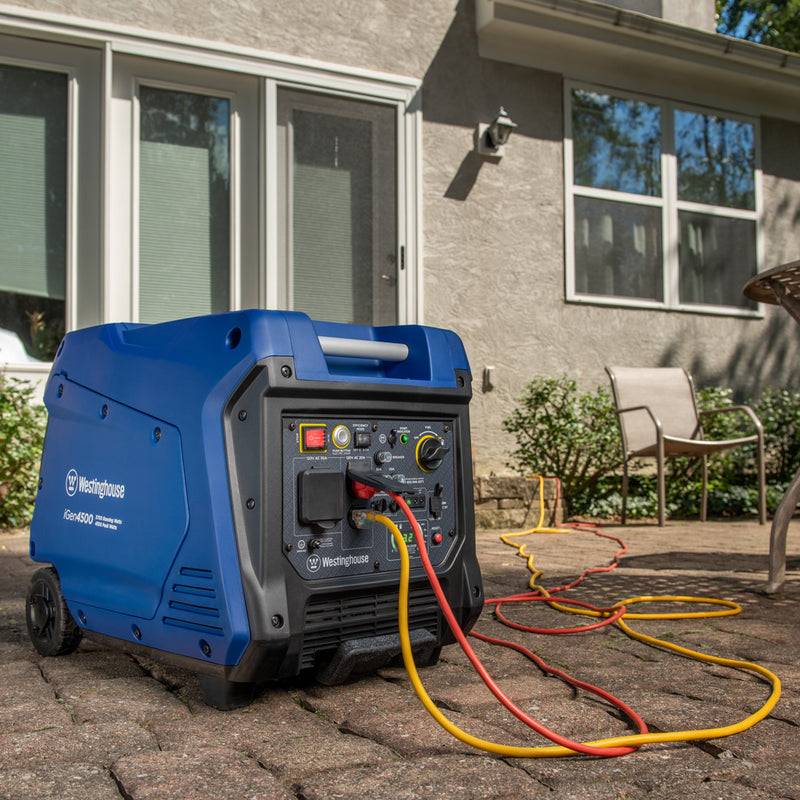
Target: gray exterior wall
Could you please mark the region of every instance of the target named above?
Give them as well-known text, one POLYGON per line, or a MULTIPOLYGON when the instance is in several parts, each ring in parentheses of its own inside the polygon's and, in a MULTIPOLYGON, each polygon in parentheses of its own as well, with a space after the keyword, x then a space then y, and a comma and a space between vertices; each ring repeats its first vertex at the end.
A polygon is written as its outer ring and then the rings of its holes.
MULTIPOLYGON (((500 426, 526 382, 536 375, 570 375, 586 388, 605 383, 604 364, 681 365, 691 369, 699 384, 731 384, 745 397, 767 385, 797 384, 798 330, 781 311, 768 307, 765 320, 565 303, 562 75, 479 58, 473 0, 387 0, 383 2, 275 0, 109 0, 100 4, 97 0, 29 0, 16 6, 265 50, 423 79, 423 183, 424 323, 457 330, 465 342, 475 378, 472 412, 476 475, 502 474, 510 441, 500 426), (499 163, 480 160, 473 152, 475 124, 490 121, 502 103, 519 126, 499 163), (495 389, 484 393, 480 379, 485 366, 495 366, 495 389)), ((800 124, 768 117, 762 121, 765 267, 800 258, 800 124)), ((663 2, 670 19, 707 29, 708 19, 694 19, 696 4, 663 2)))

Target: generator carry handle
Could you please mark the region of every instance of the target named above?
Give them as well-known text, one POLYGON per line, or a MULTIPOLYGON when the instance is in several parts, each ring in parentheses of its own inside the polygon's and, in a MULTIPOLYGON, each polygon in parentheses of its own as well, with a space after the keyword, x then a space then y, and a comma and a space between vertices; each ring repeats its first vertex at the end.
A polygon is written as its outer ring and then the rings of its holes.
POLYGON ((356 380, 360 383, 394 383, 432 388, 460 388, 467 379, 469 368, 463 345, 455 333, 442 329, 417 325, 397 325, 371 326, 311 320, 301 312, 269 312, 282 315, 289 335, 288 350, 294 357, 294 372, 298 380, 339 381, 356 380), (466 374, 457 376, 459 369, 466 374))
POLYGON ((407 360, 409 353, 409 346, 403 343, 378 341, 365 339, 355 339, 327 336, 319 336, 318 340, 324 355, 338 357, 372 359, 384 361, 401 362, 407 360))

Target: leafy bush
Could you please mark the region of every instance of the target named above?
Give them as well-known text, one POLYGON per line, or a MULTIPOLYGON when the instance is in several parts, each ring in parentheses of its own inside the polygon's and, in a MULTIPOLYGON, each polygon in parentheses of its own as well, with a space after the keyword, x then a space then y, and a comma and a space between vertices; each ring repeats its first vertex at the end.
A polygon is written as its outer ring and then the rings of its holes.
POLYGON ((539 474, 560 477, 567 506, 575 499, 592 493, 601 477, 619 466, 621 454, 613 403, 607 390, 599 388, 594 392, 580 392, 575 381, 567 378, 537 377, 528 384, 519 400, 519 406, 503 424, 504 429, 516 437, 517 447, 512 453, 508 466, 525 475, 539 474))
POLYGON ((0 527, 22 527, 30 522, 35 498, 46 423, 46 410, 31 400, 35 390, 27 382, 7 378, 0 371, 0 527))
MULTIPOLYGON (((570 514, 604 517, 618 516, 621 510, 620 447, 619 431, 609 392, 599 387, 595 393, 578 391, 576 383, 565 378, 537 378, 528 385, 519 401, 520 405, 504 423, 504 428, 518 439, 508 465, 523 474, 557 475, 561 478, 567 507, 570 514)), ((767 388, 758 400, 749 402, 764 426, 768 509, 773 512, 800 463, 800 392, 767 388)), ((757 515, 759 509, 754 444, 709 457, 708 513, 713 516, 757 515)), ((676 457, 667 461, 666 510, 669 517, 693 516, 698 513, 701 497, 701 460, 676 457)), ((633 518, 654 517, 657 513, 656 475, 637 471, 638 462, 632 462, 628 498, 628 515, 633 518)), ((742 414, 703 415, 704 432, 708 438, 723 439, 750 434, 749 420, 742 414)), ((734 405, 731 388, 712 387, 697 391, 698 410, 704 411, 734 405)))
MULTIPOLYGON (((765 470, 767 485, 767 508, 773 512, 800 463, 800 393, 787 390, 767 387, 759 399, 747 401, 762 422, 765 442, 765 470)), ((717 516, 757 515, 758 511, 758 495, 755 454, 756 444, 749 444, 709 458, 708 513, 717 516)), ((751 433, 753 428, 740 426, 745 417, 733 413, 704 417, 704 432, 710 438, 732 438, 751 433)), ((695 514, 699 507, 701 483, 699 460, 688 477, 693 483, 696 500, 689 501, 689 489, 676 486, 668 489, 668 495, 672 495, 677 514, 695 514)), ((724 407, 732 404, 732 391, 728 389, 706 389, 698 392, 698 406, 702 409, 724 407)), ((679 463, 687 459, 675 459, 679 463)))
POLYGON ((766 472, 768 482, 788 485, 800 465, 800 392, 783 389, 776 389, 767 387, 754 408, 764 427, 766 455, 766 472))

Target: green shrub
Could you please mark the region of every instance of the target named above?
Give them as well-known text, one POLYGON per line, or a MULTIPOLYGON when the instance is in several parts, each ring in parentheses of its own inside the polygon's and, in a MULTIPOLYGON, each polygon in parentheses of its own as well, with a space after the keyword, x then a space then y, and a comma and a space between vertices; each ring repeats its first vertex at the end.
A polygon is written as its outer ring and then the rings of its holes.
POLYGON ((44 407, 31 401, 35 390, 27 382, 7 378, 0 370, 0 527, 22 527, 30 522, 35 498, 46 423, 46 411, 44 407))
POLYGON ((517 447, 512 453, 508 466, 524 475, 559 476, 568 507, 577 498, 593 493, 600 478, 619 465, 621 453, 613 402, 607 389, 599 388, 594 392, 580 392, 575 381, 567 378, 537 377, 527 385, 519 401, 519 405, 503 423, 504 429, 516 437, 517 447))
POLYGON ((759 417, 764 428, 766 455, 766 472, 768 482, 788 485, 800 465, 800 392, 783 389, 776 389, 767 387, 753 409, 759 417))

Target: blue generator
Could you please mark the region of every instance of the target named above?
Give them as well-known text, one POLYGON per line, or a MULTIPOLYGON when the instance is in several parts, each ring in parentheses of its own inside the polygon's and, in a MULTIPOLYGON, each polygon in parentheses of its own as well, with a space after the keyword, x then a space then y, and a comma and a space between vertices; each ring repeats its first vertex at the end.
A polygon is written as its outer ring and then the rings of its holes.
POLYGON ((246 705, 260 684, 306 673, 329 685, 397 660, 400 650, 397 622, 399 556, 387 529, 378 524, 361 531, 349 522, 353 509, 374 508, 390 516, 409 538, 412 554, 410 624, 417 663, 435 664, 442 646, 452 641, 414 549, 409 524, 387 492, 401 492, 421 526, 432 562, 461 626, 468 631, 484 604, 475 546, 468 408, 472 381, 463 345, 454 332, 423 326, 369 327, 317 322, 300 313, 248 310, 151 325, 109 324, 68 333, 59 347, 44 394, 49 418, 30 542, 31 559, 49 564, 34 573, 26 598, 27 625, 34 647, 46 657, 73 652, 83 636, 196 671, 207 703, 226 709, 246 705))

